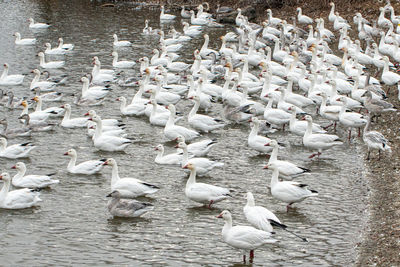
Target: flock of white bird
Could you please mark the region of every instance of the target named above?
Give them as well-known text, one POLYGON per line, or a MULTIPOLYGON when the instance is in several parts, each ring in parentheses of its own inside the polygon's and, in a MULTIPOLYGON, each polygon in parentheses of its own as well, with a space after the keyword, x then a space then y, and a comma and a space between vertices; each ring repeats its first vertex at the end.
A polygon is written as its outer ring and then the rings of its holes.
MULTIPOLYGON (((139 59, 141 77, 125 77, 121 70, 134 68, 136 61, 119 60, 117 49, 133 45, 130 41, 121 40, 114 34, 113 69, 103 69, 98 57, 93 58, 93 69, 90 75, 81 78, 82 90, 80 97, 73 103, 41 110, 43 102, 62 101, 63 93, 53 91, 64 83, 65 77, 41 80, 42 71, 33 69, 34 77, 29 88, 37 94, 32 100, 36 102, 35 111, 29 112, 31 104, 25 99, 16 99, 11 92, 2 93, 0 101, 6 110, 22 106, 23 110, 19 119, 25 123, 21 128, 9 129, 5 118, 0 123, 4 126, 0 140, 0 157, 15 159, 28 157, 35 145, 28 143, 7 145, 7 138, 30 135, 33 131, 51 131, 55 125, 46 121, 51 117, 63 116, 60 127, 71 128, 87 128, 96 149, 106 151, 122 151, 132 143, 118 120, 102 118, 92 109, 84 117, 71 118, 72 105, 83 105, 101 107, 113 84, 122 87, 139 87, 130 103, 124 96, 119 96, 121 114, 125 116, 147 116, 154 127, 164 127, 165 140, 177 142, 175 153, 165 155, 163 144, 156 145, 155 163, 177 165, 190 171, 185 190, 188 199, 209 206, 233 196, 229 189, 196 181, 196 176, 204 176, 224 164, 205 157, 217 141, 209 139, 195 140, 212 131, 227 131, 230 123, 252 123, 247 145, 261 154, 271 154, 265 168, 273 170, 270 186, 272 197, 287 204, 287 210, 294 204, 319 194, 305 184, 291 180, 297 176, 311 171, 287 161, 277 159, 281 144, 259 133, 266 124, 277 130, 289 131, 300 138, 304 147, 315 152, 310 158, 320 155, 323 150, 342 144, 346 138, 327 133, 328 126, 323 127, 312 120, 317 116, 337 127, 336 123, 349 130, 348 138, 350 143, 352 128, 364 129, 362 137, 368 148, 368 159, 371 150, 390 151, 389 143, 381 133, 369 130, 371 118, 388 111, 396 111, 393 105, 385 101, 386 95, 380 84, 399 85, 400 75, 390 71, 391 64, 389 57, 399 61, 400 26, 395 31, 393 24, 400 25, 400 20, 388 1, 373 26, 358 12, 354 17, 353 26, 337 14, 333 2, 328 19, 335 32, 326 29, 323 18, 313 19, 302 14, 301 7, 297 8, 296 26, 272 15, 271 9, 262 26, 248 22, 238 9, 235 32, 229 32, 221 38, 222 44, 219 50, 209 49, 209 36, 205 33, 203 46, 194 52, 194 64, 177 61, 179 54, 185 43, 201 35, 204 27, 216 27, 221 26, 199 4, 197 14, 182 7, 181 17, 191 22, 183 21, 183 34, 171 28, 171 38, 165 38, 163 31, 152 29, 146 19, 143 34, 160 36, 159 49, 154 48, 151 59, 145 56, 139 59), (184 126, 176 124, 182 117, 177 116, 175 105, 184 98, 191 99, 194 103, 184 126), (207 114, 216 107, 218 101, 223 103, 223 118, 215 118, 207 114), (367 68, 375 67, 382 73, 378 80, 363 71, 367 68), (343 52, 342 58, 333 53, 330 46, 333 42, 338 45, 337 49, 343 52), (356 29, 357 39, 352 39, 348 34, 352 27, 356 29), (390 19, 385 18, 385 11, 390 11, 390 19), (374 43, 374 38, 380 38, 379 44, 374 43), (216 85, 217 80, 223 81, 223 85, 216 85), (363 50, 360 43, 366 44, 363 50), (180 81, 187 78, 186 84, 180 81)), ((64 153, 71 158, 67 168, 69 173, 90 175, 100 172, 106 164, 112 167, 111 190, 108 208, 112 216, 129 217, 140 216, 153 208, 151 204, 139 202, 133 199, 157 192, 160 187, 136 178, 119 176, 117 161, 113 158, 86 161, 76 165, 77 153, 73 148, 64 153)), ((277 242, 271 237, 274 227, 287 228, 272 212, 262 206, 256 206, 253 194, 248 192, 244 213, 251 226, 232 226, 232 214, 226 210, 217 217, 226 220, 221 234, 226 243, 245 252, 250 251, 250 261, 254 259, 254 249, 264 244, 277 242)), ((14 167, 18 173, 12 178, 6 171, 0 175, 4 183, 0 193, 0 208, 19 209, 38 205, 40 189, 60 183, 49 175, 26 175, 27 167, 19 161, 14 167), (10 191, 10 185, 23 188, 10 191)), ((58 47, 54 48, 47 42, 45 51, 38 54, 40 69, 48 70, 64 67, 65 61, 46 61, 46 55, 63 55, 74 49, 73 44, 64 44, 60 37, 58 47)), ((0 80, 0 86, 22 85, 25 75, 8 75, 9 65, 5 64, 0 80)), ((24 39, 16 32, 15 45, 35 45, 36 38, 24 39)), ((161 6, 160 22, 174 21, 177 17, 166 13, 161 6)), ((31 29, 46 29, 50 25, 29 20, 31 29)), ((217 12, 224 12, 230 8, 219 8, 217 12)))

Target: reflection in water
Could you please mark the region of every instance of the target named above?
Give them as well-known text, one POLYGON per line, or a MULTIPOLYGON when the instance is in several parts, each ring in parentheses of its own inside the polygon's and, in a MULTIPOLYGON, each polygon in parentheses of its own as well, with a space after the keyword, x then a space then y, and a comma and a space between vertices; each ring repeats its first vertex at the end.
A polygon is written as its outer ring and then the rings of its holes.
MULTIPOLYGON (((359 144, 332 148, 323 154, 321 160, 309 160, 310 151, 303 149, 299 138, 287 133, 273 133, 267 135, 287 145, 278 152, 282 158, 311 169, 312 173, 294 179, 308 184, 320 192, 319 197, 294 205, 295 209, 286 214, 285 204, 275 201, 268 192, 271 176, 271 171, 262 169, 267 159, 247 147, 248 125, 230 125, 218 132, 204 136, 218 141, 210 154, 211 158, 225 163, 224 167, 199 180, 235 190, 233 197, 216 205, 210 210, 186 199, 184 193, 187 175, 179 166, 161 166, 154 163, 154 147, 163 141, 162 128, 150 126, 146 118, 120 117, 119 103, 114 101, 120 94, 130 99, 135 92, 130 88, 114 86, 111 95, 104 105, 94 108, 103 118, 117 118, 127 125, 128 135, 136 141, 123 153, 112 153, 95 150, 84 130, 57 128, 53 133, 38 133, 27 139, 38 146, 30 159, 20 160, 28 165, 31 173, 48 173, 56 171, 60 184, 42 192, 41 208, 16 211, 0 210, 0 232, 5 250, 0 251, 3 266, 43 265, 44 260, 49 265, 120 265, 139 266, 162 265, 179 266, 183 265, 200 266, 241 266, 241 253, 222 242, 221 233, 223 222, 215 218, 225 208, 232 212, 235 225, 248 225, 241 211, 246 202, 244 194, 251 190, 255 196, 257 205, 265 206, 272 211, 293 231, 309 239, 308 244, 277 228, 278 244, 262 247, 256 251, 254 266, 277 265, 287 266, 346 265, 354 259, 354 245, 360 232, 360 219, 365 192, 360 188, 362 180, 352 178, 360 176, 359 144), (106 196, 110 189, 111 169, 104 169, 103 174, 89 177, 69 174, 65 171, 69 160, 62 155, 71 147, 76 147, 81 160, 114 157, 120 166, 121 177, 137 177, 161 187, 160 191, 149 198, 138 199, 153 203, 155 209, 141 218, 127 219, 111 218, 106 209, 106 196)), ((10 63, 12 74, 22 73, 27 75, 23 86, 10 88, 17 97, 30 97, 29 86, 32 77, 31 70, 38 67, 37 53, 43 50, 46 41, 55 46, 58 38, 63 36, 65 43, 75 43, 75 50, 64 56, 48 57, 52 60, 66 60, 65 70, 50 71, 51 75, 68 74, 67 84, 56 89, 66 93, 65 102, 72 103, 75 94, 81 90, 80 78, 91 71, 91 58, 97 55, 106 69, 112 68, 112 35, 116 32, 121 39, 133 42, 132 48, 118 49, 121 59, 136 60, 152 51, 158 44, 157 37, 140 35, 146 19, 150 19, 150 27, 168 30, 171 24, 158 25, 159 10, 136 10, 128 3, 117 3, 115 8, 101 8, 97 4, 78 0, 58 1, 2 1, 0 13, 3 22, 0 26, 0 63, 10 63), (22 36, 38 38, 38 45, 31 47, 15 47, 12 35, 15 31, 21 32, 22 36), (29 17, 52 25, 47 31, 31 32, 26 21, 29 17)), ((202 47, 203 39, 200 35, 184 47, 179 60, 191 63, 194 49, 202 47)), ((214 50, 220 46, 219 37, 231 28, 209 30, 211 46, 214 50)), ((20 126, 16 120, 22 110, 1 110, 13 126, 20 126)), ((186 99, 177 104, 177 111, 187 114, 193 104, 186 99)), ((73 105, 73 117, 80 117, 87 112, 87 108, 73 105)), ((0 159, 2 171, 8 170, 14 160, 0 159)), ((223 106, 218 103, 210 115, 219 117, 223 106)), ((138 64, 135 69, 127 71, 127 76, 138 76, 138 64)), ((173 143, 165 143, 169 152, 174 152, 173 143)), ((177 30, 182 30, 179 19, 173 24, 177 30)), ((26 139, 17 138, 10 143, 21 142, 26 139)), ((54 105, 45 102, 45 108, 54 105)))

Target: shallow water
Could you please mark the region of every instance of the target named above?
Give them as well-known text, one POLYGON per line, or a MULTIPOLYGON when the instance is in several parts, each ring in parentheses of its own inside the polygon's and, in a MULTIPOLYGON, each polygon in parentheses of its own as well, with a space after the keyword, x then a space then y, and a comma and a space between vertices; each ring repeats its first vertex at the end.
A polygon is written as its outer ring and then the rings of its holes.
MULTIPOLYGON (((227 266, 241 263, 241 253, 226 245, 221 238, 222 221, 215 218, 221 210, 228 209, 233 213, 234 224, 247 224, 242 213, 246 191, 253 191, 257 204, 270 208, 289 228, 311 241, 305 243, 278 229, 276 237, 280 242, 256 250, 255 265, 310 266, 344 265, 354 261, 355 255, 354 247, 361 231, 365 193, 361 173, 362 152, 359 138, 351 143, 330 149, 318 160, 308 160, 310 153, 300 145, 300 138, 290 134, 278 132, 269 136, 287 145, 280 152, 281 157, 312 170, 312 174, 296 178, 319 192, 319 196, 296 205, 297 209, 286 214, 285 205, 273 199, 268 192, 271 171, 261 169, 266 160, 247 147, 248 125, 231 126, 206 136, 219 140, 209 156, 225 163, 225 167, 213 171, 210 177, 200 180, 235 190, 233 199, 219 203, 211 211, 185 199, 184 190, 187 175, 177 166, 161 166, 154 163, 154 147, 163 141, 162 128, 150 126, 146 118, 120 117, 119 103, 113 100, 120 95, 133 97, 133 90, 113 86, 112 95, 103 106, 93 108, 104 118, 121 118, 128 126, 128 135, 136 140, 124 153, 112 153, 96 151, 83 129, 69 129, 59 128, 49 133, 36 133, 30 138, 17 138, 9 141, 13 143, 29 140, 37 145, 30 159, 24 159, 29 173, 46 174, 56 171, 60 184, 42 192, 43 202, 39 208, 13 211, 0 210, 0 235, 3 243, 0 255, 3 265, 103 265, 108 264, 138 266, 156 265, 227 266), (103 174, 89 177, 69 174, 65 170, 69 159, 62 154, 72 147, 77 148, 78 160, 114 157, 119 164, 121 177, 137 177, 160 186, 161 190, 145 200, 154 204, 155 210, 138 219, 112 219, 106 209, 106 196, 109 192, 111 169, 106 167, 103 174)), ((0 63, 10 63, 10 74, 21 73, 28 74, 23 85, 10 88, 19 97, 29 95, 28 90, 32 76, 29 72, 39 65, 36 55, 49 40, 54 47, 57 37, 64 37, 65 43, 75 43, 75 50, 66 56, 66 69, 53 74, 68 74, 68 84, 57 88, 60 92, 80 92, 79 78, 91 71, 91 57, 98 55, 105 69, 111 67, 112 33, 118 33, 119 37, 134 42, 134 47, 120 51, 120 58, 134 60, 149 54, 158 44, 157 38, 145 37, 140 34, 146 18, 150 19, 152 28, 158 28, 158 10, 136 10, 128 4, 120 4, 113 8, 103 8, 85 1, 0 1, 0 63), (16 47, 12 34, 17 30, 23 37, 34 36, 39 40, 34 47, 16 47), (53 26, 48 30, 32 33, 26 20, 29 16, 53 26)), ((191 62, 193 49, 200 48, 203 41, 200 37, 191 41, 181 53, 184 61, 191 62)), ((20 109, 10 111, 2 108, 2 117, 7 117, 12 126, 18 126, 17 119, 20 109)), ((219 46, 218 37, 231 28, 209 30, 214 49, 219 46)), ((82 116, 89 108, 73 105, 72 117, 82 116)), ((9 171, 15 160, 0 159, 1 171, 9 171)), ((183 99, 176 108, 186 114, 192 104, 183 99)), ((211 113, 217 116, 222 109, 219 103, 211 113)), ((67 96, 64 102, 72 102, 73 96, 67 96)), ((173 151, 172 144, 168 143, 167 152, 173 151)))

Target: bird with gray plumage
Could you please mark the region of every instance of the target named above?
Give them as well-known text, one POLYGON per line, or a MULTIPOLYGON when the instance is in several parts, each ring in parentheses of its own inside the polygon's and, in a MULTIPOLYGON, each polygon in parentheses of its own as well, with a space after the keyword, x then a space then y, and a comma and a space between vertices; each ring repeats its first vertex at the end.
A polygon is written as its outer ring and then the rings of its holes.
POLYGON ((371 91, 366 91, 361 97, 365 97, 364 104, 364 106, 372 116, 371 118, 385 112, 394 111, 398 110, 392 104, 383 100, 375 99, 372 98, 372 94, 371 91))
POLYGON ((31 129, 31 131, 41 132, 46 131, 50 131, 54 129, 54 127, 58 124, 53 123, 49 123, 45 121, 37 121, 35 120, 31 121, 30 118, 29 114, 25 114, 17 118, 23 120, 24 120, 24 126, 30 129, 31 129))
POLYGON ((112 198, 108 202, 107 206, 110 214, 116 217, 138 217, 151 210, 155 207, 150 203, 140 202, 136 200, 131 199, 127 199, 121 198, 121 195, 119 191, 116 190, 106 196, 112 198))
POLYGON ((18 128, 14 129, 8 129, 8 123, 6 119, 2 119, 1 121, 0 119, 0 124, 3 125, 3 131, 0 132, 0 136, 6 137, 7 138, 11 138, 25 136, 30 136, 31 134, 31 129, 27 127, 18 128))
POLYGON ((375 131, 368 131, 371 122, 371 118, 367 116, 367 123, 364 129, 363 136, 363 140, 366 145, 367 145, 368 151, 367 158, 365 159, 369 160, 370 158, 370 151, 373 150, 378 150, 379 156, 378 160, 380 157, 381 151, 387 151, 388 153, 392 153, 391 148, 388 144, 388 140, 379 132, 375 131))

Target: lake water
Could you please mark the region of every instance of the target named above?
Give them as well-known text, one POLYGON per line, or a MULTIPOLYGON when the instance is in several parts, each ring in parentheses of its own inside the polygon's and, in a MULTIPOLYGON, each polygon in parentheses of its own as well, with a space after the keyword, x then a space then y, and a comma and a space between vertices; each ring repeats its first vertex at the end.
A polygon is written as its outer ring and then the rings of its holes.
MULTIPOLYGON (((268 190, 271 172, 262 168, 266 159, 247 147, 249 124, 231 125, 204 137, 215 138, 219 141, 208 156, 225 163, 224 168, 214 170, 209 177, 200 179, 204 182, 235 189, 232 199, 217 204, 210 210, 186 199, 184 192, 187 174, 178 166, 161 166, 154 163, 156 145, 163 142, 163 129, 149 125, 147 118, 121 117, 117 97, 121 95, 131 98, 135 91, 113 85, 112 94, 103 105, 93 108, 104 118, 120 118, 128 125, 127 132, 136 141, 121 154, 97 151, 83 129, 67 129, 59 127, 54 132, 33 134, 31 138, 18 138, 10 140, 11 144, 28 140, 38 145, 30 158, 24 160, 30 174, 45 174, 55 172, 60 184, 42 192, 43 203, 36 209, 0 210, 1 266, 73 265, 182 266, 224 266, 241 264, 241 253, 225 244, 221 236, 223 221, 215 218, 221 211, 227 208, 233 213, 233 224, 247 224, 242 211, 246 191, 252 191, 258 204, 270 209, 293 231, 307 238, 311 242, 305 243, 276 228, 278 244, 264 246, 255 252, 255 266, 342 266, 354 262, 356 254, 355 247, 362 230, 366 195, 362 174, 363 152, 360 139, 354 139, 352 143, 330 149, 318 160, 308 160, 311 153, 300 145, 300 138, 287 132, 274 133, 269 136, 287 145, 280 152, 281 157, 312 170, 311 174, 296 178, 319 192, 319 196, 295 205, 297 209, 286 213, 285 205, 272 198, 268 190), (78 162, 89 159, 114 157, 119 165, 121 177, 137 177, 161 187, 160 191, 145 200, 154 204, 155 209, 139 219, 113 219, 106 210, 107 195, 110 191, 111 169, 107 166, 102 174, 88 177, 68 174, 66 170, 69 158, 62 154, 72 147, 78 151, 78 162)), ((120 51, 121 59, 135 60, 150 53, 158 44, 157 38, 140 35, 146 18, 150 20, 150 27, 159 28, 159 11, 146 9, 138 10, 128 3, 117 4, 115 8, 106 8, 88 1, 8 1, 0 0, 0 63, 10 63, 10 74, 27 73, 23 86, 10 87, 18 97, 30 96, 29 85, 33 77, 30 71, 39 65, 37 54, 50 41, 54 47, 59 36, 66 42, 75 44, 75 50, 61 59, 66 60, 66 68, 53 74, 68 74, 68 83, 56 89, 69 94, 81 91, 80 77, 91 71, 91 58, 97 54, 105 68, 111 68, 112 37, 113 33, 133 42, 133 47, 120 51), (12 34, 17 31, 24 37, 35 36, 39 41, 32 47, 15 46, 12 34), (28 29, 28 17, 53 25, 47 30, 33 33, 28 29)), ((191 41, 181 52, 182 60, 192 63, 192 52, 202 44, 204 38, 200 37, 191 41)), ((211 47, 216 48, 221 44, 217 37, 232 29, 226 28, 205 30, 211 35, 211 47)), ((9 110, 1 108, 2 117, 7 117, 11 126, 18 126, 17 118, 22 110, 9 110)), ((15 160, 0 159, 1 171, 15 173, 9 168, 15 164, 15 160)), ((187 99, 177 104, 177 110, 187 114, 192 105, 187 99)), ((72 117, 81 116, 88 111, 87 107, 73 105, 72 117)), ((216 117, 220 114, 222 104, 217 104, 210 113, 216 117)), ((166 152, 173 152, 173 144, 167 143, 166 152)), ((65 103, 73 102, 73 96, 65 96, 65 103)), ((45 103, 45 107, 62 104, 45 103)), ((129 74, 137 75, 138 67, 129 74)), ((175 27, 180 30, 179 18, 175 27)), ((166 30, 170 25, 162 25, 166 30)))

